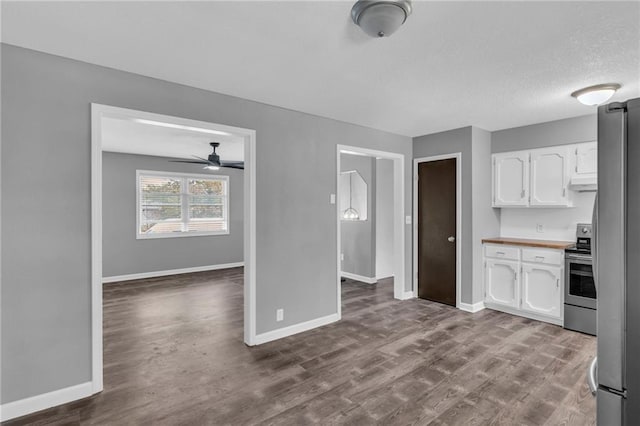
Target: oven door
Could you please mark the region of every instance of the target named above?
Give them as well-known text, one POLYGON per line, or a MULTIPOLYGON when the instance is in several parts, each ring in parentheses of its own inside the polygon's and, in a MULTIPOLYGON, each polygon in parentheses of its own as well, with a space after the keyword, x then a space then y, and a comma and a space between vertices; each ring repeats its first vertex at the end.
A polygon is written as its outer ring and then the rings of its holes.
POLYGON ((571 254, 565 255, 565 273, 566 277, 565 284, 565 303, 588 308, 596 309, 596 289, 593 271, 592 260, 590 256, 571 254))

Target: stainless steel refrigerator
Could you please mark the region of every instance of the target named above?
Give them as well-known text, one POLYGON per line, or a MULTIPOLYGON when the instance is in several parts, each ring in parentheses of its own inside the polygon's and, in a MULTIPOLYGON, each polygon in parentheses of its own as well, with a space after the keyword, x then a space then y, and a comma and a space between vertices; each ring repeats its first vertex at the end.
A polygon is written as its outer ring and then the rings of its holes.
POLYGON ((588 375, 590 387, 597 398, 597 421, 599 426, 630 425, 640 425, 640 97, 623 103, 612 103, 598 108, 598 192, 595 205, 593 222, 595 238, 593 260, 597 292, 597 357, 592 363, 588 375))

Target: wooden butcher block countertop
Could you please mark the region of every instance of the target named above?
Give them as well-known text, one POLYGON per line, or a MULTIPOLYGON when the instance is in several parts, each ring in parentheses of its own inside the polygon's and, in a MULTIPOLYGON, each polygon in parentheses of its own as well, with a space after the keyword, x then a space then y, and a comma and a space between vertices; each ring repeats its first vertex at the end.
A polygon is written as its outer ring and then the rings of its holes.
POLYGON ((566 248, 575 244, 575 242, 563 241, 540 240, 534 239, 510 238, 500 237, 495 238, 490 238, 481 240, 485 243, 511 245, 546 248, 563 250, 566 248))

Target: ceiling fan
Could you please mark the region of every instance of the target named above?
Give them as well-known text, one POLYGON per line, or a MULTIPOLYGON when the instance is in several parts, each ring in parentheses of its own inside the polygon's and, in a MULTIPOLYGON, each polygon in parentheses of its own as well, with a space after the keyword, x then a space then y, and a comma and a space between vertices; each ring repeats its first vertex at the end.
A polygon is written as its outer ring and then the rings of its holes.
POLYGON ((221 161, 219 156, 216 152, 216 148, 221 144, 218 142, 211 142, 210 145, 213 149, 213 153, 208 156, 208 160, 197 156, 192 156, 198 160, 170 160, 171 162, 175 162, 195 164, 201 164, 205 165, 204 169, 213 170, 217 170, 221 167, 240 169, 244 169, 244 161, 221 161))

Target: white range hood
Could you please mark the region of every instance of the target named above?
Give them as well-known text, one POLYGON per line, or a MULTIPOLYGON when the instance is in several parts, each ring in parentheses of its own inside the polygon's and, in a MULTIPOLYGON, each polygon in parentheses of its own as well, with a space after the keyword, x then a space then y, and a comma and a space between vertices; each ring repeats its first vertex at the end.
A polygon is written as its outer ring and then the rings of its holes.
POLYGON ((572 177, 569 183, 569 188, 572 190, 581 192, 592 191, 597 191, 597 175, 593 174, 594 175, 576 176, 572 177))

